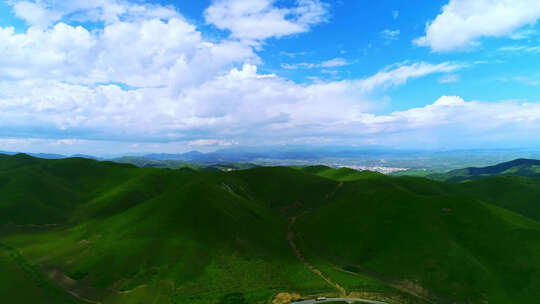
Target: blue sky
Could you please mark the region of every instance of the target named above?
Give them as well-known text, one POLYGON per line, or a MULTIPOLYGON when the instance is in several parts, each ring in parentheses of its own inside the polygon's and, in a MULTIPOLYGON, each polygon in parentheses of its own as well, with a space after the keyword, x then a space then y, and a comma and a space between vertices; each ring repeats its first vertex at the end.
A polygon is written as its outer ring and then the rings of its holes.
POLYGON ((238 145, 326 145, 373 146, 400 149, 449 149, 526 147, 536 149, 540 128, 540 26, 540 3, 532 0, 458 0, 428 1, 421 4, 408 1, 375 1, 273 0, 155 1, 102 0, 94 1, 0 1, 0 150, 67 153, 181 152, 194 149, 206 151, 238 145))

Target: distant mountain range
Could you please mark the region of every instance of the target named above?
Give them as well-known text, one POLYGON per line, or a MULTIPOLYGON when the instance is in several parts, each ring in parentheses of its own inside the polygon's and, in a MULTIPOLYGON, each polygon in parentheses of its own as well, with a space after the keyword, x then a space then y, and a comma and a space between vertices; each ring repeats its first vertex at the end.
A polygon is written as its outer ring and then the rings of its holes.
MULTIPOLYGON (((136 155, 123 155, 112 157, 99 157, 87 154, 64 155, 40 153, 27 153, 32 156, 49 159, 56 159, 74 157, 132 163, 141 166, 168 167, 173 168, 182 163, 187 163, 205 166, 217 164, 232 163, 251 163, 259 165, 310 165, 323 164, 335 167, 345 166, 370 169, 381 168, 386 168, 426 170, 423 175, 435 172, 442 172, 464 167, 485 166, 506 161, 520 157, 533 158, 540 158, 540 152, 520 150, 472 150, 450 151, 406 151, 377 148, 342 147, 318 147, 312 148, 297 146, 273 146, 271 147, 233 147, 205 153, 197 151, 192 151, 185 153, 151 153, 136 155)), ((11 155, 16 154, 12 152, 0 152, 11 155)))
POLYGON ((223 171, 243 169, 251 168, 256 166, 255 164, 247 163, 224 162, 206 163, 202 163, 191 160, 190 159, 177 157, 176 159, 170 159, 170 156, 164 156, 164 159, 155 159, 160 157, 155 155, 155 158, 131 156, 127 156, 125 157, 117 158, 113 159, 113 162, 130 164, 144 168, 162 168, 177 169, 186 168, 201 171, 223 171))
POLYGON ((279 148, 273 147, 271 148, 238 147, 234 148, 223 149, 212 152, 204 153, 197 151, 192 151, 180 154, 147 154, 143 156, 146 158, 160 160, 177 160, 208 163, 213 162, 238 162, 251 161, 259 159, 300 160, 313 160, 328 157, 341 157, 345 158, 356 157, 362 157, 368 155, 372 155, 395 154, 395 152, 356 150, 343 150, 335 148, 312 149, 302 148, 279 148))
MULTIPOLYGON (((34 157, 46 159, 60 159, 65 158, 68 156, 58 154, 42 153, 24 153, 26 154, 34 157)), ((0 154, 10 155, 14 155, 20 153, 18 152, 14 152, 0 151, 0 154)))

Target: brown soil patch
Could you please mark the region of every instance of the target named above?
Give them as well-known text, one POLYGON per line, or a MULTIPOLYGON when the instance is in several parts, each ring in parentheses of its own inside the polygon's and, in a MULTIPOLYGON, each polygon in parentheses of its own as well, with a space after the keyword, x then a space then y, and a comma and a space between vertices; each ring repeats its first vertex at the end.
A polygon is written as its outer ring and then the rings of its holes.
POLYGON ((272 301, 272 304, 288 304, 292 302, 292 301, 296 301, 302 298, 301 297, 299 294, 293 293, 280 293, 276 295, 272 301))

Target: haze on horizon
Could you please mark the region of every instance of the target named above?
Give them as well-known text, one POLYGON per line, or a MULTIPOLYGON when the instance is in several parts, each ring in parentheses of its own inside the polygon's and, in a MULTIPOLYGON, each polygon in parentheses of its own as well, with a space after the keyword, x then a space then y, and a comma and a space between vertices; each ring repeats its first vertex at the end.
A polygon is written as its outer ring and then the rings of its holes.
POLYGON ((395 0, 376 3, 364 1, 294 0, 135 1, 122 0, 72 1, 38 0, 34 1, 0 1, 0 150, 72 154, 76 153, 99 154, 138 152, 183 152, 191 150, 210 151, 226 147, 289 145, 380 147, 405 149, 536 148, 540 132, 540 32, 537 22, 540 17, 540 2, 532 0, 441 0, 417 5, 395 0))

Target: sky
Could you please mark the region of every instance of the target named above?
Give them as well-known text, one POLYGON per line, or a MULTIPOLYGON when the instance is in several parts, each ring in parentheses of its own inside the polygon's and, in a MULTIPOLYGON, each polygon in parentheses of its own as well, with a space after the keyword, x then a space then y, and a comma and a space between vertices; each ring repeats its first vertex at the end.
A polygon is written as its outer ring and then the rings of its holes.
POLYGON ((96 155, 151 152, 178 153, 193 150, 208 151, 237 146, 340 146, 430 150, 497 148, 540 148, 540 2, 536 0, 442 0, 425 1, 297 0, 204 0, 196 1, 164 0, 154 1, 132 0, 59 1, 55 0, 0 0, 0 150, 70 154, 83 153, 96 155))

